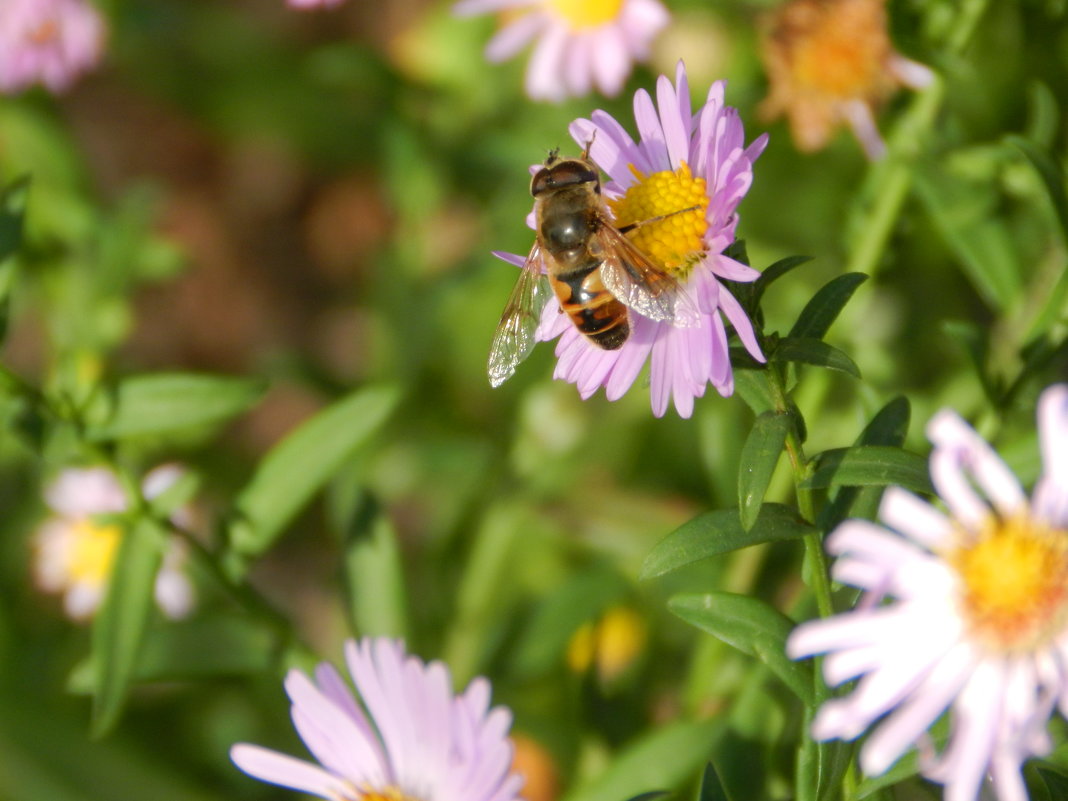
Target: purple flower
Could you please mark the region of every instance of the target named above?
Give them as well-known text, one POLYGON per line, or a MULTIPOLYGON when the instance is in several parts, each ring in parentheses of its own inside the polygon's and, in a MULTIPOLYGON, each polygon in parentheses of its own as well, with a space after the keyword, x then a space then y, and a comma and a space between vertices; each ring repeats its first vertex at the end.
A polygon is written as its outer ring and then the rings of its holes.
POLYGON ((340 5, 345 0, 287 0, 287 4, 292 8, 304 10, 322 8, 332 8, 340 5))
POLYGON ((403 643, 380 638, 346 642, 345 657, 359 697, 355 697, 335 667, 325 662, 316 669, 314 681, 299 671, 290 671, 285 682, 295 726, 320 766, 254 745, 237 744, 230 751, 236 766, 255 778, 335 801, 514 801, 523 780, 511 771, 513 748, 507 735, 512 714, 502 707, 489 708, 490 684, 483 678, 474 679, 460 696, 453 695, 449 671, 441 662, 426 663, 406 655, 403 643))
POLYGON ((944 409, 929 423, 928 434, 934 445, 929 465, 933 481, 949 515, 899 488, 888 489, 879 515, 889 528, 858 520, 844 522, 827 540, 827 549, 838 556, 834 577, 869 593, 854 611, 801 625, 790 637, 786 649, 793 658, 824 653, 823 674, 830 685, 860 679, 852 694, 825 702, 813 724, 814 737, 852 739, 880 720, 861 748, 860 763, 866 774, 881 774, 913 744, 919 743, 922 774, 946 786, 946 801, 975 801, 986 776, 1000 801, 1025 801, 1027 796, 1020 769, 1025 759, 1051 750, 1047 724, 1055 707, 1068 714, 1068 384, 1048 388, 1039 399, 1038 424, 1044 471, 1029 501, 1014 475, 989 446, 955 413, 944 409), (950 708, 950 737, 943 754, 937 754, 925 731, 950 708))
POLYGON ((15 93, 39 82, 53 92, 60 92, 69 87, 76 77, 96 65, 100 57, 104 36, 104 23, 95 8, 82 0, 4 0, 0 5, 0 92, 15 93))
POLYGON ((532 99, 558 102, 569 96, 585 95, 594 87, 606 96, 615 96, 620 92, 634 62, 647 59, 651 41, 669 20, 668 12, 658 0, 462 0, 454 6, 456 14, 468 15, 502 11, 514 16, 487 45, 486 58, 492 62, 501 62, 511 57, 533 40, 537 39, 526 76, 526 91, 532 99))
MULTIPOLYGON (((698 313, 684 325, 650 319, 630 309, 630 335, 620 348, 605 351, 579 332, 554 296, 545 304, 535 338, 544 342, 558 337, 555 376, 575 384, 584 400, 603 385, 608 400, 617 400, 632 386, 647 359, 650 363, 650 395, 653 414, 663 416, 671 399, 681 417, 691 417, 694 398, 703 396, 709 382, 724 397, 734 392, 724 318, 732 325, 752 358, 765 361, 746 312, 719 279, 752 282, 760 273, 722 253, 733 241, 738 218, 734 211, 752 183, 752 164, 766 146, 766 133, 745 148, 743 126, 736 109, 724 105, 724 81, 713 83, 703 106, 692 115, 684 65, 678 63, 675 87, 665 75, 657 79, 658 112, 646 90, 638 90, 633 103, 641 141, 636 144, 622 126, 604 111, 594 111, 591 120, 574 120, 569 130, 575 141, 590 148, 589 156, 610 178, 602 191, 617 228, 667 215, 667 219, 634 229, 628 237, 659 268, 679 280, 698 313)), ((523 264, 523 257, 497 254, 511 263, 523 264)))

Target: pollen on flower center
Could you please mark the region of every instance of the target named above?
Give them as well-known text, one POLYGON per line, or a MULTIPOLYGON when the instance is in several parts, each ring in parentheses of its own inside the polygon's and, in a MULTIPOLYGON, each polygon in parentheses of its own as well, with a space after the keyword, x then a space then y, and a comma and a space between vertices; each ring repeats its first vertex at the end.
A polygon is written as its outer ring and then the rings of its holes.
POLYGON ((961 545, 948 559, 958 572, 963 586, 961 601, 965 618, 980 641, 1001 652, 1031 650, 1057 634, 1068 620, 1068 532, 1052 529, 1025 516, 1007 520, 991 519, 975 539, 961 545))
POLYGON ((705 179, 693 176, 687 164, 683 162, 677 170, 657 172, 647 176, 631 165, 631 171, 638 179, 621 198, 607 200, 614 215, 614 223, 619 229, 634 223, 638 226, 626 234, 630 240, 664 270, 684 277, 702 253, 708 224, 705 213, 709 202, 705 179))
POLYGON ((571 30, 579 30, 593 28, 609 23, 618 17, 624 0, 545 0, 546 6, 552 13, 563 21, 571 30))
POLYGON ((115 525, 101 525, 87 519, 73 524, 72 539, 68 556, 68 572, 74 581, 102 584, 106 581, 111 569, 121 537, 121 529, 115 525))

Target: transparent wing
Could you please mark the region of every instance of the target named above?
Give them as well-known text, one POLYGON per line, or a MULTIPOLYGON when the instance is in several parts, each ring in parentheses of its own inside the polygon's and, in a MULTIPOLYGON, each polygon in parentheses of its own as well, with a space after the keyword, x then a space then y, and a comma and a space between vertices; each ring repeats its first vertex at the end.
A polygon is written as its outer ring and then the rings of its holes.
POLYGON ((696 303, 674 277, 662 271, 623 234, 607 223, 599 228, 597 235, 601 251, 604 255, 600 275, 605 287, 622 303, 645 317, 660 321, 669 321, 680 327, 696 327, 700 322, 700 313, 696 303))
POLYGON ((543 253, 539 243, 535 242, 506 305, 492 342, 488 362, 488 374, 491 387, 497 387, 513 375, 518 364, 529 355, 535 344, 534 336, 543 307, 551 292, 543 272, 543 253))

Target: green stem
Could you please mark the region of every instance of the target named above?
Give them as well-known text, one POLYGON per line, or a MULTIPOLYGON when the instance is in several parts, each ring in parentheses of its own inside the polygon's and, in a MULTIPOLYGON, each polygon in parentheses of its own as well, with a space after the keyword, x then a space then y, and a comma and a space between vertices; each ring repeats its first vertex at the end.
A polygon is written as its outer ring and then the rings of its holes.
MULTIPOLYGON (((880 259, 902 209, 910 188, 916 158, 926 150, 924 146, 944 101, 946 90, 944 79, 936 75, 930 86, 916 95, 887 138, 887 158, 873 164, 860 196, 870 200, 850 227, 856 234, 849 247, 848 270, 874 275, 878 270, 880 259)), ((988 0, 964 0, 954 24, 949 26, 943 51, 945 62, 951 63, 963 53, 987 7, 988 0)))
MULTIPOLYGON (((785 446, 791 466, 799 512, 806 522, 814 524, 816 520, 815 504, 812 490, 803 486, 803 482, 809 475, 809 464, 796 428, 792 426, 786 436, 785 446)), ((834 613, 830 586, 829 565, 823 546, 822 537, 819 531, 814 531, 804 537, 805 548, 812 565, 812 587, 821 617, 828 617, 834 613)), ((781 368, 774 364, 768 371, 777 411, 792 412, 792 405, 788 399, 781 368)))

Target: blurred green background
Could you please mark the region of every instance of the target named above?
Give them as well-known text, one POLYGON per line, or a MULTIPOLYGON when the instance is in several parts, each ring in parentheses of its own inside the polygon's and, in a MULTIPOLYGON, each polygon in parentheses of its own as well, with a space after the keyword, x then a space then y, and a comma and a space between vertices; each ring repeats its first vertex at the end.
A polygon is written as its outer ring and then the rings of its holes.
MULTIPOLYGON (((494 699, 514 708, 517 731, 539 743, 553 764, 558 789, 534 800, 614 801, 654 787, 683 787, 713 752, 727 783, 755 798, 788 796, 800 717, 787 692, 749 660, 669 615, 664 600, 673 592, 722 589, 755 594, 789 612, 804 611, 798 544, 756 547, 645 583, 636 579, 645 555, 666 534, 701 511, 736 505, 738 454, 753 416, 739 399, 703 398, 691 420, 654 419, 640 381, 620 402, 580 401, 572 386, 551 381, 552 346, 542 344, 504 387, 491 391, 484 374, 488 345, 516 274, 488 251, 527 252, 528 168, 554 146, 573 151, 566 125, 602 107, 633 129, 629 97, 684 58, 697 101, 721 77, 752 138, 771 131, 737 227, 755 268, 796 253, 814 260, 767 291, 765 329, 786 331, 817 288, 848 269, 871 274, 827 339, 853 356, 865 378, 811 371, 795 396, 809 426, 809 452, 851 444, 873 412, 900 393, 913 403, 908 447, 925 454, 922 423, 946 403, 975 420, 1028 481, 1037 474, 1032 401, 1041 387, 1067 374, 1064 230, 1046 183, 1009 135, 1020 136, 1059 165, 1065 161, 1068 45, 1064 0, 891 2, 889 10, 897 50, 937 71, 945 83, 936 96, 899 93, 878 118, 895 158, 872 166, 845 130, 821 153, 799 156, 783 123, 765 126, 755 112, 768 87, 758 53, 759 24, 770 3, 669 1, 674 19, 620 99, 581 98, 556 106, 530 102, 521 92, 525 56, 494 67, 481 57, 495 20, 454 18, 441 2, 347 3, 335 11, 299 14, 275 0, 109 0, 100 4, 111 27, 104 65, 59 99, 37 92, 0 99, 0 181, 33 178, 3 364, 33 383, 76 396, 87 383, 142 371, 187 369, 267 379, 263 400, 230 425, 122 443, 121 459, 142 469, 177 460, 199 475, 198 513, 205 541, 264 453, 294 426, 355 387, 383 382, 402 386, 400 406, 252 571, 252 584, 289 618, 311 650, 337 661, 342 639, 355 633, 406 633, 412 652, 448 660, 459 685, 480 672, 494 679, 494 699), (636 613, 603 637, 636 648, 616 676, 604 676, 567 651, 575 633, 618 606, 636 613), (399 542, 405 602, 382 601, 354 546, 399 542), (612 761, 638 742, 637 767, 612 761)), ((249 614, 198 573, 199 612, 185 624, 155 623, 145 649, 154 659, 114 733, 91 741, 84 674, 89 635, 32 586, 29 539, 45 512, 39 489, 71 456, 68 448, 29 449, 17 401, 3 398, 9 433, 0 443, 3 549, 0 557, 0 797, 14 801, 280 799, 294 794, 249 780, 227 761, 228 745, 241 739, 304 753, 289 725, 280 676, 291 657, 269 625, 249 614)), ((791 500, 785 473, 776 476, 769 499, 791 500)))

